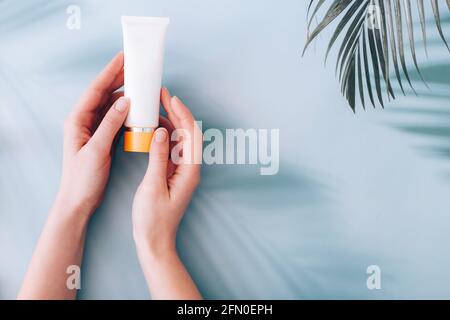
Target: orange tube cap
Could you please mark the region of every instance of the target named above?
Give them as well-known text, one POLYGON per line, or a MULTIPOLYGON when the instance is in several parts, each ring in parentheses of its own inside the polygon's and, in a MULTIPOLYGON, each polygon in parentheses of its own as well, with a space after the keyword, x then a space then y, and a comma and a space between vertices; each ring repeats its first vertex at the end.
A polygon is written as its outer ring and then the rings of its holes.
POLYGON ((142 132, 124 131, 124 152, 136 152, 149 153, 153 134, 153 132, 142 132))

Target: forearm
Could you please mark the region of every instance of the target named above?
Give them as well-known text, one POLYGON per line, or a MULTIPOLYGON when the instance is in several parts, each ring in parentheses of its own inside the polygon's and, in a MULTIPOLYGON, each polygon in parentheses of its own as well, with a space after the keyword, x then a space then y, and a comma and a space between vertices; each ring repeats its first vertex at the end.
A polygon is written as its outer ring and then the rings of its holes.
POLYGON ((40 237, 34 253, 21 289, 17 299, 75 299, 77 289, 68 288, 67 284, 67 280, 70 275, 66 273, 69 266, 74 265, 80 267, 82 258, 86 227, 89 215, 86 209, 78 207, 71 208, 61 197, 58 197, 50 212, 46 223, 40 237))
POLYGON ((145 242, 141 241, 137 246, 138 255, 152 298, 156 300, 198 300, 202 298, 195 284, 179 258, 178 254, 174 248, 169 248, 165 250, 156 250, 150 246, 145 242))

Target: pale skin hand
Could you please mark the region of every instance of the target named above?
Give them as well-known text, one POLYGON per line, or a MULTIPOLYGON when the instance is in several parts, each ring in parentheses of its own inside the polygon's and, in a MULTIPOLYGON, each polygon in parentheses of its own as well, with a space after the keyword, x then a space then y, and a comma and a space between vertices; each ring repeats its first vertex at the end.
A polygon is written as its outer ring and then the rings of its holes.
POLYGON ((98 76, 85 93, 66 121, 64 131, 63 166, 61 182, 59 191, 35 250, 33 257, 21 289, 18 295, 18 299, 74 299, 76 295, 76 289, 69 290, 66 285, 67 276, 66 271, 70 265, 80 266, 84 244, 86 225, 91 215, 100 203, 108 180, 111 163, 111 156, 115 138, 125 120, 129 106, 128 100, 122 97, 116 100, 122 94, 113 92, 123 85, 123 54, 119 53, 98 76))
MULTIPOLYGON (((66 121, 64 133, 63 168, 60 189, 39 240, 17 299, 75 299, 77 290, 67 288, 67 268, 72 265, 81 266, 86 228, 89 218, 101 202, 109 176, 112 154, 116 137, 125 119, 129 106, 129 100, 119 97, 123 94, 113 92, 123 85, 123 54, 119 53, 99 75, 89 88, 66 121)), ((160 121, 166 129, 158 129, 152 144, 152 150, 147 173, 135 196, 133 207, 133 230, 139 257, 150 289, 154 298, 167 299, 197 299, 201 297, 195 285, 179 259, 175 247, 175 238, 178 225, 200 178, 200 166, 196 164, 181 164, 176 166, 168 162, 168 149, 167 128, 171 133, 174 128, 183 128, 190 132, 199 132, 189 111, 177 98, 170 98, 168 91, 164 89, 161 96, 163 104, 169 116, 169 120, 161 117, 160 121), (156 139, 161 132, 165 133, 165 140, 156 139)), ((200 140, 194 147, 201 152, 201 135, 197 134, 200 140)), ((188 144, 183 143, 183 153, 187 153, 188 144)))
POLYGON ((171 98, 167 89, 162 89, 161 94, 161 100, 169 119, 161 122, 167 128, 160 128, 156 130, 152 142, 148 168, 144 178, 136 193, 133 204, 133 231, 140 263, 153 299, 202 299, 200 293, 179 258, 176 249, 176 233, 181 219, 200 180, 200 164, 194 163, 194 155, 201 153, 202 139, 200 130, 194 122, 194 118, 188 108, 176 97, 171 98), (169 134, 175 129, 180 129, 188 134, 191 139, 182 139, 182 154, 181 163, 175 166, 169 159, 169 134))

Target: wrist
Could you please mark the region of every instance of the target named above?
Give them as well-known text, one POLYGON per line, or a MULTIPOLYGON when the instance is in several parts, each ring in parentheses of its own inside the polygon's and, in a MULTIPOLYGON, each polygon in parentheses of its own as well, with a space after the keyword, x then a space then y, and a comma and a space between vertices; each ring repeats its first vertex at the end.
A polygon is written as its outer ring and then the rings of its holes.
POLYGON ((80 221, 88 221, 90 217, 95 210, 95 206, 90 205, 88 202, 78 201, 72 196, 68 193, 63 190, 60 190, 57 195, 52 208, 52 212, 57 212, 58 215, 68 217, 76 217, 80 219, 80 221))
POLYGON ((159 260, 168 257, 173 256, 177 254, 175 239, 169 239, 161 237, 154 237, 141 235, 134 231, 133 233, 137 251, 139 256, 144 255, 153 260, 159 260))
POLYGON ((57 197, 51 209, 47 219, 47 224, 53 228, 59 229, 63 229, 65 233, 69 232, 72 234, 76 234, 83 235, 88 225, 90 215, 86 213, 84 208, 79 209, 71 206, 72 205, 66 205, 62 199, 57 197))

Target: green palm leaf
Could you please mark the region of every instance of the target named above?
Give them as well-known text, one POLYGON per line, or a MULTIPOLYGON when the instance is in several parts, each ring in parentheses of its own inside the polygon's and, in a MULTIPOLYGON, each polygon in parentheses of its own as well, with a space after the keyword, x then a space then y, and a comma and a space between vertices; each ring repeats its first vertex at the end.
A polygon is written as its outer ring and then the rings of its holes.
MULTIPOLYGON (((415 68, 420 78, 427 85, 421 73, 417 59, 413 17, 413 8, 411 0, 311 0, 308 5, 308 29, 307 38, 303 53, 317 36, 337 18, 341 17, 330 39, 325 56, 325 62, 331 50, 340 37, 341 40, 336 63, 336 72, 341 83, 341 91, 354 112, 356 108, 356 95, 358 90, 362 107, 365 109, 365 94, 368 94, 371 103, 375 108, 374 93, 379 103, 384 108, 384 97, 395 99, 391 76, 397 82, 402 93, 405 94, 402 80, 404 77, 415 94, 408 71, 405 47, 409 47, 410 55, 415 68), (317 19, 321 11, 329 3, 329 7, 315 28, 311 29, 313 19, 317 19), (404 33, 408 34, 405 42, 404 33), (393 69, 395 77, 390 74, 393 69)), ((427 35, 426 24, 427 14, 434 19, 437 32, 450 53, 450 48, 444 34, 441 24, 439 0, 429 0, 428 9, 423 0, 416 0, 422 38, 427 56, 427 35)), ((445 0, 448 10, 450 10, 450 0, 445 0)))

